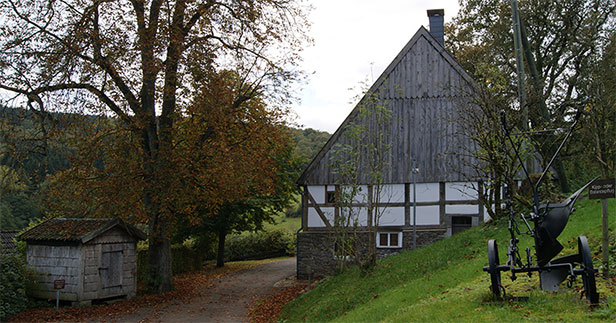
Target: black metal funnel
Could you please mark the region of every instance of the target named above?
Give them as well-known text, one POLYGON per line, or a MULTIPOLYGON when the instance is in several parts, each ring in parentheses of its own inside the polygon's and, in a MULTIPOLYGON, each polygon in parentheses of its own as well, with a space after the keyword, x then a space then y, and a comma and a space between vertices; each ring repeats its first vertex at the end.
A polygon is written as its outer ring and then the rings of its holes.
POLYGON ((536 229, 537 234, 536 241, 537 262, 540 267, 545 265, 564 248, 556 239, 563 231, 573 210, 575 202, 581 193, 598 178, 595 178, 581 188, 566 199, 560 203, 554 204, 544 204, 539 207, 539 214, 545 214, 536 229))

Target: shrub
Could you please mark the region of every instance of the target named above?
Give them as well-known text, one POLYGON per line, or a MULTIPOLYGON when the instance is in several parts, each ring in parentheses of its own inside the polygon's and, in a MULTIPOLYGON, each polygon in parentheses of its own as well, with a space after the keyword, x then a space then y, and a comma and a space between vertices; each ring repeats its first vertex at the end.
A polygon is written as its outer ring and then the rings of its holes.
POLYGON ((172 256, 172 270, 174 275, 198 270, 202 268, 203 258, 200 252, 199 252, 194 248, 187 246, 183 244, 176 244, 172 246, 171 250, 172 256))
POLYGON ((302 208, 301 209, 301 204, 296 205, 298 206, 287 208, 285 211, 285 216, 288 217, 293 218, 297 218, 301 216, 302 208))
POLYGON ((0 255, 0 321, 4 321, 7 318, 24 310, 27 306, 26 285, 26 272, 25 265, 22 260, 14 256, 0 255))
POLYGON ((267 231, 251 233, 240 235, 233 235, 229 237, 226 245, 225 256, 230 260, 262 259, 288 255, 295 255, 295 240, 293 235, 283 230, 274 230, 272 231, 267 231))

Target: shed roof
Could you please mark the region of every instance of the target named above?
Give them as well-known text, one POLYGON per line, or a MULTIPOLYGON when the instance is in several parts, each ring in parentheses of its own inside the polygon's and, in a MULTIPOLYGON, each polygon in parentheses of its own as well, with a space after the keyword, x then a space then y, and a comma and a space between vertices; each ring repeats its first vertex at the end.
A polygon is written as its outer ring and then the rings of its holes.
POLYGON ((95 219, 89 218, 51 218, 21 234, 18 238, 25 241, 57 241, 86 243, 91 240, 112 228, 118 226, 123 229, 130 235, 138 239, 145 239, 146 235, 141 231, 133 226, 128 224, 121 220, 116 218, 99 218, 95 219))
POLYGON ((0 250, 2 255, 15 254, 17 245, 15 243, 14 239, 18 233, 18 231, 16 230, 2 230, 4 231, 0 231, 0 250))

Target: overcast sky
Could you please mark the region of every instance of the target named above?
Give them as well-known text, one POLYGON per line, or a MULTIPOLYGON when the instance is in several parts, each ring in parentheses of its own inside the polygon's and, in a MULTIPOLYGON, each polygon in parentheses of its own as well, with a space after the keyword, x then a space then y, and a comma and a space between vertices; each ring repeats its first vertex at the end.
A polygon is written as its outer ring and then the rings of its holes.
POLYGON ((423 24, 428 30, 428 19, 426 11, 430 9, 445 9, 445 23, 456 15, 459 7, 457 0, 379 0, 310 0, 314 8, 311 13, 312 28, 310 33, 315 41, 314 45, 305 50, 303 67, 309 74, 308 83, 303 85, 300 94, 301 102, 292 107, 297 115, 297 123, 306 128, 313 128, 333 133, 354 107, 349 102, 359 93, 357 89, 362 81, 367 80, 370 86, 423 24), (348 90, 356 87, 355 91, 348 90))

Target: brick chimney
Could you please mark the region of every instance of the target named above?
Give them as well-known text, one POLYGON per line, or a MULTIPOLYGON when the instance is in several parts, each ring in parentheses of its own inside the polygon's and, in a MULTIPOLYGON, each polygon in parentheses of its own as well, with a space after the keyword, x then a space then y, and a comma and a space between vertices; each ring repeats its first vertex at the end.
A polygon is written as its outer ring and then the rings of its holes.
POLYGON ((427 14, 429 18, 429 27, 431 35, 442 45, 444 46, 444 9, 433 9, 431 10, 427 10, 427 14))

